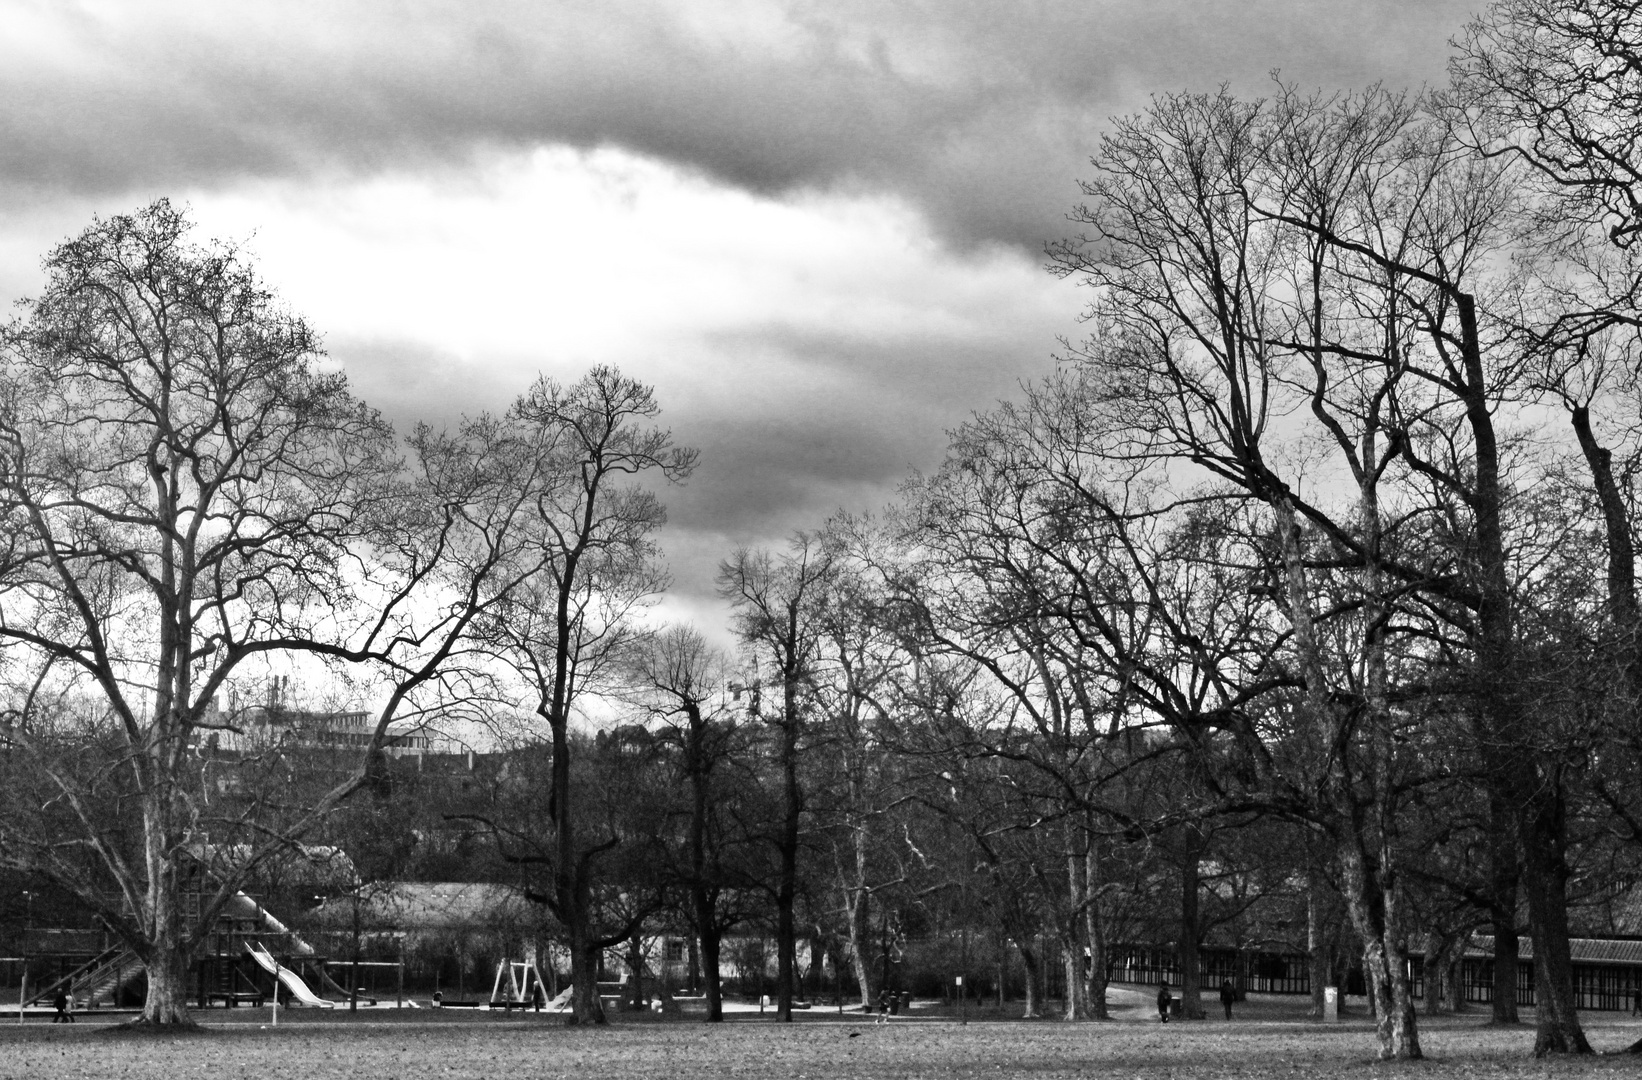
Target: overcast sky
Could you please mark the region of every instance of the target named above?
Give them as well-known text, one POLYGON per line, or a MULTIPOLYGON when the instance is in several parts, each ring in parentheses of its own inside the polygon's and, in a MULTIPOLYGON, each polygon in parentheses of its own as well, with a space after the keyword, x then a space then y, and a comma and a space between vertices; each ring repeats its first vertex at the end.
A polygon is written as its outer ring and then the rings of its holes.
POLYGON ((665 542, 677 583, 664 608, 720 634, 725 615, 712 596, 715 564, 738 545, 772 545, 836 512, 879 509, 910 470, 938 464, 948 428, 1051 369, 1057 337, 1077 335, 1078 293, 1043 272, 1043 246, 1068 230, 1064 219, 1108 117, 1143 109, 1150 93, 1218 87, 1262 95, 1273 69, 1306 86, 1417 86, 1443 81, 1448 42, 1480 3, 1449 0, 712 1, 191 3, 0 1, 0 303, 35 292, 42 253, 92 220, 166 195, 189 205, 204 234, 247 241, 269 283, 320 330, 362 396, 404 426, 503 407, 541 371, 569 381, 600 361, 653 383, 678 441, 702 450, 697 476, 670 495, 665 542))

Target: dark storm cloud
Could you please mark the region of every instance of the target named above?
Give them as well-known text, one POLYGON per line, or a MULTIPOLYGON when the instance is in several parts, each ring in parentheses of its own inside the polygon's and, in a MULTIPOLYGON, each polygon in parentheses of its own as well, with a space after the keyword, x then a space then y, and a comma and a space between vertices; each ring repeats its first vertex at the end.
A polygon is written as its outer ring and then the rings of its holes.
POLYGON ((490 149, 553 143, 620 146, 681 164, 764 195, 819 188, 888 190, 921 207, 948 237, 963 243, 997 241, 1035 250, 1062 230, 1062 216, 1106 115, 1142 105, 1148 92, 1229 82, 1257 94, 1273 66, 1305 84, 1356 85, 1379 79, 1397 86, 1440 78, 1446 45, 1469 8, 1452 0, 1286 0, 1069 3, 827 3, 741 5, 568 3, 10 5, 0 47, 0 176, 12 200, 46 192, 117 193, 158 185, 223 183, 246 177, 417 167, 490 149))
MULTIPOLYGON (((1019 380, 1047 374, 1052 365, 1047 334, 1039 349, 1009 337, 1008 328, 972 338, 935 334, 884 339, 774 325, 713 337, 713 346, 726 360, 729 369, 788 372, 768 394, 744 385, 704 385, 673 414, 675 437, 701 450, 701 464, 686 499, 675 500, 670 523, 683 530, 704 530, 738 538, 786 529, 813 528, 841 509, 870 512, 889 500, 911 468, 930 469, 938 463, 944 432, 1015 391, 1019 380)), ((663 401, 678 401, 688 388, 661 383, 657 389, 663 401)))

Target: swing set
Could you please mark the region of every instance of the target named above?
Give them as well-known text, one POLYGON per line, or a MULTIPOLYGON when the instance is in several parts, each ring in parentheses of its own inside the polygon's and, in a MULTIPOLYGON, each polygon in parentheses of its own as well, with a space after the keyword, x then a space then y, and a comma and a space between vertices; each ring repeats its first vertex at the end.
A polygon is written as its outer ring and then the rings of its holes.
POLYGON ((514 1007, 525 1009, 534 1004, 539 1010, 547 1004, 547 987, 534 960, 514 961, 504 959, 498 964, 490 1000, 490 1008, 511 1012, 514 1007))

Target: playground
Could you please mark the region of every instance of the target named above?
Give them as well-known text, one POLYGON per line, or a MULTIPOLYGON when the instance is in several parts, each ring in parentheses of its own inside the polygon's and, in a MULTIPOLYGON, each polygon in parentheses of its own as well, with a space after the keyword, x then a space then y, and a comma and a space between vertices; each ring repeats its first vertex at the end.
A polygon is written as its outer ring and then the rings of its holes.
MULTIPOLYGON (((1291 1003, 1251 1001, 1237 1019, 1161 1024, 1146 1016, 1140 990, 1120 995, 1112 1022, 1079 1024, 1001 1019, 990 1009, 962 1021, 947 1007, 917 1000, 908 1014, 878 1026, 873 1017, 817 1007, 784 1026, 743 1010, 720 1026, 643 1014, 614 1014, 608 1028, 576 1029, 547 1014, 458 1009, 282 1010, 276 1026, 267 1008, 218 1009, 202 1015, 202 1033, 177 1037, 124 1034, 112 1027, 117 1016, 84 1014, 72 1029, 31 1019, 23 1025, 0 1024, 0 1079, 77 1076, 156 1080, 195 1075, 297 1077, 307 1080, 354 1080, 366 1076, 491 1080, 500 1075, 606 1080, 658 1077, 703 1078, 728 1076, 809 1078, 1028 1077, 1038 1080, 1099 1075, 1186 1080, 1228 1077, 1346 1076, 1511 1077, 1636 1075, 1637 1057, 1612 1053, 1588 1059, 1536 1061, 1531 1057, 1532 1025, 1506 1030, 1486 1027, 1484 1014, 1440 1017, 1421 1026, 1427 1061, 1408 1067, 1375 1062, 1370 1022, 1355 1016, 1328 1027, 1296 1017, 1291 1003)), ((1614 1051, 1642 1037, 1642 1021, 1590 1013, 1586 1028, 1598 1050, 1614 1051)))

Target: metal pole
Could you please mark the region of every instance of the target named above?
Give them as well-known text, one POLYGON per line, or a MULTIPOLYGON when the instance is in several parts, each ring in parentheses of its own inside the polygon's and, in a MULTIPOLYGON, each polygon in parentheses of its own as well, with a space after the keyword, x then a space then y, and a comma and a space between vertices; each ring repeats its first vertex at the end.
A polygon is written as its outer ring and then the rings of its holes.
POLYGON ((966 1003, 967 993, 965 978, 967 974, 968 954, 967 890, 966 881, 961 880, 960 885, 961 950, 961 973, 956 983, 959 993, 959 1013, 961 1025, 967 1025, 966 1003))
POLYGON ((349 1012, 356 1012, 358 1007, 358 993, 360 950, 360 902, 359 887, 353 892, 352 921, 353 942, 352 963, 350 971, 349 1002, 349 1012))
POLYGON ((18 1024, 21 1025, 24 1020, 24 1009, 27 998, 27 983, 28 971, 26 961, 23 967, 20 985, 20 993, 18 1007, 18 1024))

